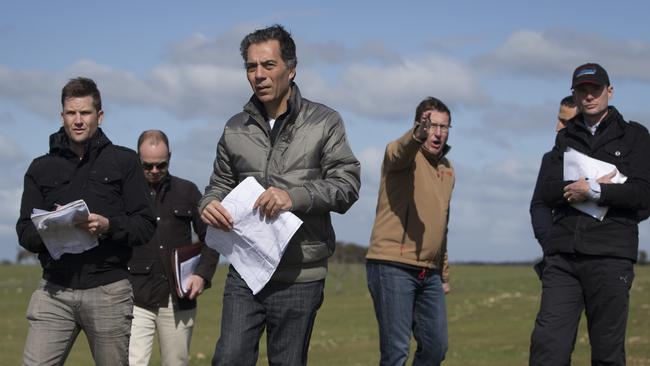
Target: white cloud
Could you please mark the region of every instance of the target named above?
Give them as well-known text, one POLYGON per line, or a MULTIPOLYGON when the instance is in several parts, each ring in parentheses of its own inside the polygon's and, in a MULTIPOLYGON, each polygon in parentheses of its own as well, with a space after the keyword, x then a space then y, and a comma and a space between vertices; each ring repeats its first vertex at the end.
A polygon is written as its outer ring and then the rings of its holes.
POLYGON ((314 67, 322 65, 333 65, 348 64, 352 62, 357 62, 366 61, 372 63, 391 64, 400 62, 402 58, 400 54, 387 48, 383 42, 367 42, 362 44, 357 47, 350 47, 338 42, 333 41, 327 42, 310 42, 297 40, 297 52, 300 65, 307 67, 314 67))
POLYGON ((237 66, 243 71, 243 62, 239 52, 239 44, 245 33, 236 30, 232 30, 214 38, 208 37, 202 34, 196 34, 185 39, 179 42, 171 43, 164 53, 165 59, 174 64, 188 65, 192 64, 207 65, 224 66, 232 68, 237 66))
POLYGON ((69 68, 96 79, 104 100, 109 100, 113 103, 121 103, 143 107, 157 107, 167 111, 181 118, 187 118, 220 115, 231 109, 233 104, 241 104, 248 96, 248 87, 243 70, 208 64, 162 64, 152 70, 146 78, 140 78, 129 72, 118 70, 86 60, 77 63, 69 68))
POLYGON ((356 113, 361 116, 373 118, 391 119, 402 118, 413 109, 414 103, 427 96, 436 96, 449 105, 481 105, 487 101, 488 97, 469 68, 457 61, 442 56, 429 56, 421 58, 406 59, 401 63, 383 66, 357 63, 344 67, 333 83, 329 83, 319 79, 319 75, 310 69, 308 76, 309 82, 300 84, 305 91, 305 95, 315 95, 330 104, 356 113))
POLYGON ((7 162, 9 163, 14 162, 19 159, 23 159, 24 157, 23 153, 19 146, 13 141, 4 135, 0 135, 0 162, 7 162))
POLYGON ((477 63, 486 67, 505 72, 516 72, 525 74, 535 77, 547 77, 568 79, 576 66, 588 62, 597 62, 607 69, 613 83, 620 78, 650 82, 650 73, 647 68, 650 63, 650 43, 628 39, 616 39, 593 33, 586 33, 565 29, 553 29, 545 31, 521 30, 513 32, 503 43, 494 50, 478 58, 477 63))
POLYGON ((449 246, 451 261, 481 260, 496 261, 504 258, 533 259, 542 254, 532 234, 528 209, 538 165, 523 160, 509 159, 500 162, 492 163, 478 169, 474 169, 462 164, 456 164, 456 185, 452 200, 450 223, 449 246))
POLYGON ((362 185, 364 189, 371 190, 376 193, 379 186, 381 167, 384 155, 384 150, 379 148, 372 147, 364 150, 358 154, 357 158, 360 162, 362 169, 362 185))
MULTIPOLYGON (((236 27, 214 37, 196 34, 169 45, 163 52, 163 60, 143 76, 128 70, 118 69, 91 59, 79 60, 59 72, 21 71, 0 66, 0 96, 20 103, 27 109, 49 118, 57 112, 60 89, 67 79, 81 75, 90 77, 96 80, 106 102, 142 107, 159 108, 183 119, 218 115, 223 116, 235 105, 239 106, 250 96, 250 88, 246 80, 239 51, 239 43, 249 28, 236 27)), ((354 46, 334 41, 309 41, 297 39, 299 64, 297 81, 307 97, 353 112, 363 117, 390 119, 404 116, 405 111, 412 111, 413 103, 429 95, 438 97, 451 105, 481 105, 488 99, 487 94, 481 87, 471 68, 461 61, 445 56, 420 53, 403 55, 389 48, 381 41, 368 40, 354 46)))
POLYGON ((9 189, 0 189, 0 207, 4 207, 0 212, 0 218, 4 219, 10 217, 15 220, 18 216, 18 214, 20 207, 20 201, 22 194, 22 187, 18 188, 14 187, 9 189))
MULTIPOLYGON (((524 148, 521 143, 522 139, 538 140, 541 135, 551 137, 555 130, 557 112, 559 107, 559 101, 535 105, 524 105, 513 102, 501 103, 496 103, 481 109, 477 124, 468 128, 472 138, 479 139, 490 145, 509 149, 515 147, 524 148)), ((550 144, 553 140, 548 140, 550 144)))
POLYGON ((25 108, 38 114, 50 117, 58 112, 57 105, 57 101, 60 97, 60 89, 63 78, 54 74, 42 71, 32 71, 14 70, 4 66, 0 65, 0 97, 5 98, 21 105, 25 108), (52 88, 53 84, 57 86, 52 88))
POLYGON ((10 247, 17 248, 17 237, 15 227, 19 215, 20 207, 20 201, 22 193, 22 188, 12 188, 8 189, 0 189, 0 207, 3 207, 0 211, 0 239, 2 239, 3 247, 4 247, 0 252, 0 259, 11 259, 15 252, 15 249, 11 251, 10 247))

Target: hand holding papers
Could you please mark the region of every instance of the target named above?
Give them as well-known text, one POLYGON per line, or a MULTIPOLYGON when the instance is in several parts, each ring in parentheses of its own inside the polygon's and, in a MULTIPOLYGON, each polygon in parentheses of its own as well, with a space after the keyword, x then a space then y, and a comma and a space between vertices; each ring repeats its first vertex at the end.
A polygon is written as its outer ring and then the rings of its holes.
POLYGON ((276 218, 270 219, 262 216, 252 208, 258 196, 264 192, 264 188, 253 178, 249 177, 244 180, 225 197, 221 204, 230 214, 234 222, 233 229, 228 232, 209 226, 206 237, 206 244, 226 257, 246 282, 253 294, 257 294, 266 284, 274 273, 291 238, 303 222, 291 212, 282 212, 276 218))
POLYGON ((193 275, 201 257, 201 252, 204 246, 203 244, 190 244, 181 246, 175 249, 172 254, 172 268, 178 296, 182 298, 188 296, 190 289, 188 288, 189 278, 193 275))
MULTIPOLYGON (((591 180, 595 180, 616 170, 616 174, 610 181, 618 184, 626 182, 627 177, 619 173, 615 165, 592 158, 571 148, 567 148, 564 154, 564 180, 577 180, 584 178, 591 180)), ((608 210, 607 206, 599 206, 596 202, 590 201, 572 203, 571 206, 601 221, 602 221, 608 210)))
POLYGON ((34 209, 31 218, 40 236, 53 259, 57 260, 65 253, 79 254, 98 245, 97 238, 85 230, 79 229, 76 224, 87 220, 90 213, 84 200, 77 200, 60 207, 55 211, 49 211, 34 209))

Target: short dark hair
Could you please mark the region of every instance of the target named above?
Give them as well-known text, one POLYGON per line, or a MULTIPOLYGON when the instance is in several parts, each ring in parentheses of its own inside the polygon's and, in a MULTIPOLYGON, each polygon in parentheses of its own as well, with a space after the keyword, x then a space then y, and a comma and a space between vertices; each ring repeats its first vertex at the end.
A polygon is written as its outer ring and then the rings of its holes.
POLYGON ((428 110, 433 110, 444 113, 448 114, 450 126, 452 120, 450 111, 448 107, 440 100, 434 97, 427 97, 419 103, 416 109, 415 117, 415 121, 419 121, 423 113, 428 110))
POLYGON ((573 108, 577 107, 574 99, 573 96, 565 96, 561 101, 561 106, 570 107, 568 108, 573 108))
POLYGON ((284 62, 289 68, 295 68, 297 64, 296 47, 290 33, 284 29, 284 27, 278 24, 262 29, 259 29, 245 36, 240 45, 240 52, 244 62, 247 62, 247 53, 250 45, 264 42, 272 40, 276 40, 279 42, 280 46, 281 55, 284 62))
POLYGON ((146 141, 152 141, 154 145, 162 142, 165 144, 170 155, 171 153, 169 142, 167 135, 161 130, 146 130, 141 133, 138 139, 137 145, 137 149, 138 155, 140 152, 140 148, 142 144, 146 141))
POLYGON ((84 77, 77 77, 69 80, 67 84, 63 87, 61 95, 61 103, 64 107, 65 100, 69 98, 80 98, 90 96, 93 98, 93 105, 98 113, 102 109, 101 96, 96 84, 92 79, 84 77))

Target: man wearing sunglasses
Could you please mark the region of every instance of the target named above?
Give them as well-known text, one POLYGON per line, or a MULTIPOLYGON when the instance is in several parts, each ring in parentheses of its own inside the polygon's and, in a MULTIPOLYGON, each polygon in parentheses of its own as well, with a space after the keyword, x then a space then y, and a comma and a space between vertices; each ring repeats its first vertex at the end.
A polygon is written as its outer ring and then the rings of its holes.
POLYGON ((143 131, 138 140, 138 152, 142 168, 149 187, 148 193, 152 200, 158 224, 154 237, 146 244, 134 250, 133 257, 129 263, 135 299, 129 353, 129 365, 148 365, 152 350, 154 335, 158 331, 162 365, 187 365, 189 361, 189 347, 196 314, 196 299, 209 285, 219 259, 219 253, 204 245, 197 267, 189 279, 189 293, 182 298, 177 294, 171 262, 172 251, 179 246, 192 243, 192 228, 202 243, 206 233, 206 226, 200 219, 196 208, 201 195, 194 183, 169 174, 169 165, 171 157, 168 138, 164 132, 157 130, 143 131))

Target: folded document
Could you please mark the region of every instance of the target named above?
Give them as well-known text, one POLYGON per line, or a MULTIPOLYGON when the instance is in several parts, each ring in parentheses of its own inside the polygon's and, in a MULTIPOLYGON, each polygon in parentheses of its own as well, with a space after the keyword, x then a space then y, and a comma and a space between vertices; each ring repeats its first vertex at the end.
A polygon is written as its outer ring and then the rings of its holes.
POLYGON ((76 224, 87 220, 90 213, 85 201, 81 200, 77 200, 60 207, 54 211, 49 211, 37 209, 33 209, 31 219, 46 247, 53 259, 57 260, 65 253, 69 253, 76 254, 81 253, 98 245, 97 237, 92 235, 88 231, 77 228, 76 224))
MULTIPOLYGON (((590 157, 571 148, 567 148, 564 154, 564 162, 563 166, 564 180, 570 180, 575 181, 584 178, 591 180, 595 180, 616 170, 616 174, 611 180, 612 183, 620 184, 626 181, 627 177, 620 173, 617 169, 615 165, 596 159, 590 157)), ((601 221, 602 221, 610 207, 604 206, 599 206, 597 202, 589 201, 572 203, 571 206, 601 221)))
POLYGON ((264 188, 252 177, 248 177, 230 192, 221 202, 222 206, 228 211, 234 221, 233 229, 228 232, 208 226, 205 243, 226 257, 248 285, 253 294, 257 294, 267 283, 275 271, 291 238, 303 222, 291 212, 283 212, 273 219, 262 217, 253 208, 256 199, 264 192, 264 188))

